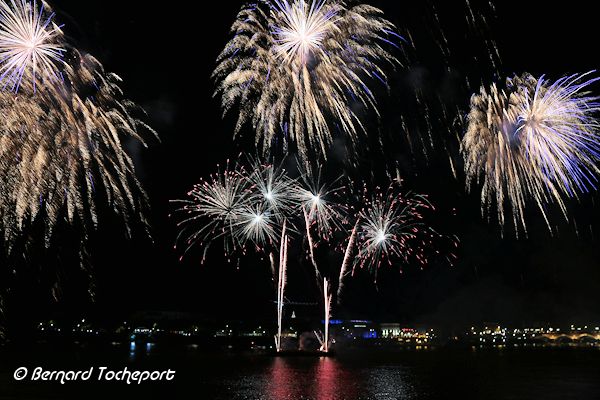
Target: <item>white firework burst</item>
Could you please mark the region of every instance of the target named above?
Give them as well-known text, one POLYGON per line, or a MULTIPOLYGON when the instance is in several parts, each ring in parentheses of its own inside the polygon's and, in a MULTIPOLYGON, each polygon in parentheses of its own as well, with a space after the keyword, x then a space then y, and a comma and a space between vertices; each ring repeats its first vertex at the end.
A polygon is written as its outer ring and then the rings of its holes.
POLYGON ((181 206, 175 211, 182 217, 178 224, 180 231, 177 239, 177 243, 184 243, 185 247, 184 254, 197 244, 207 246, 216 239, 221 237, 225 238, 225 247, 226 253, 235 248, 238 236, 233 234, 239 226, 239 221, 250 205, 251 194, 247 178, 244 174, 244 170, 236 167, 230 168, 228 163, 224 171, 220 171, 212 176, 207 181, 203 180, 188 193, 188 199, 175 201, 181 206))
POLYGON ((394 40, 399 38, 392 23, 384 19, 382 10, 363 4, 348 6, 341 0, 261 0, 256 3, 246 5, 240 12, 232 27, 233 37, 218 58, 218 64, 213 74, 219 83, 215 94, 220 96, 225 114, 235 106, 240 108, 236 131, 237 135, 245 123, 251 123, 255 133, 257 146, 267 155, 274 146, 281 146, 282 150, 297 149, 301 159, 327 158, 327 154, 336 134, 346 141, 350 150, 356 150, 360 134, 365 132, 358 109, 377 111, 375 95, 370 87, 371 82, 379 81, 385 85, 387 81, 384 64, 398 64, 389 47, 395 46, 394 40))
POLYGON ((295 195, 297 190, 297 182, 293 179, 289 177, 284 169, 272 164, 261 164, 258 160, 252 161, 251 173, 249 179, 255 193, 253 201, 264 206, 275 218, 281 220, 292 215, 297 207, 295 195))
POLYGON ((342 186, 336 186, 339 180, 331 184, 321 182, 320 170, 316 175, 310 172, 303 174, 300 184, 296 187, 296 201, 300 204, 304 216, 307 229, 314 225, 319 232, 321 237, 326 239, 331 236, 335 228, 341 227, 341 221, 343 217, 344 206, 335 201, 338 196, 343 190, 342 186))
POLYGON ((263 210, 259 207, 247 207, 239 213, 233 230, 233 234, 237 241, 243 244, 247 242, 253 242, 258 248, 262 247, 266 244, 276 242, 277 236, 275 226, 276 221, 272 220, 272 215, 268 212, 263 210))
POLYGON ((568 76, 553 82, 527 74, 506 79, 506 85, 492 84, 490 88, 481 88, 480 93, 472 96, 468 129, 462 141, 462 152, 464 156, 468 190, 481 181, 482 212, 486 215, 495 203, 500 225, 504 227, 509 204, 517 236, 521 228, 526 233, 525 209, 530 202, 536 204, 552 231, 546 208, 548 204, 557 204, 567 218, 566 198, 574 198, 596 188, 600 171, 597 164, 600 160, 600 124, 595 116, 600 109, 598 98, 589 94, 589 86, 598 80, 588 73, 568 76))
POLYGON ((311 53, 322 52, 322 44, 328 32, 336 30, 335 21, 336 23, 338 7, 328 8, 324 7, 325 0, 309 2, 302 0, 296 1, 291 3, 285 0, 280 0, 275 2, 281 13, 281 25, 275 27, 274 30, 275 39, 277 44, 276 51, 287 63, 296 57, 300 62, 305 63, 308 59, 311 53))
POLYGON ((65 50, 62 46, 62 33, 60 27, 53 22, 54 15, 43 1, 39 3, 35 0, 0 0, 0 83, 4 89, 8 87, 17 92, 24 78, 32 79, 35 87, 36 80, 51 79, 57 79, 59 76, 65 50))
POLYGON ((357 236, 356 240, 359 251, 354 264, 364 267, 368 267, 376 271, 382 262, 393 263, 398 263, 400 267, 410 264, 425 266, 428 262, 428 253, 439 254, 436 243, 444 237, 438 234, 425 223, 424 212, 433 210, 433 206, 429 202, 425 196, 412 193, 403 194, 398 182, 393 182, 385 193, 378 190, 372 198, 366 202, 364 209, 359 214, 357 225, 357 236))

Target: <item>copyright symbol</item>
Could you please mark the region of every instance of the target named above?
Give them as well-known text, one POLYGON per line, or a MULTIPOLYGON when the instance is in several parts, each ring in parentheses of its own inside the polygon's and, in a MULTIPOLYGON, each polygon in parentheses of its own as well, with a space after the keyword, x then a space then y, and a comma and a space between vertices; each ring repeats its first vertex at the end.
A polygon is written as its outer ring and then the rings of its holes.
POLYGON ((19 367, 14 373, 14 379, 18 381, 25 379, 28 373, 28 371, 26 367, 19 367))

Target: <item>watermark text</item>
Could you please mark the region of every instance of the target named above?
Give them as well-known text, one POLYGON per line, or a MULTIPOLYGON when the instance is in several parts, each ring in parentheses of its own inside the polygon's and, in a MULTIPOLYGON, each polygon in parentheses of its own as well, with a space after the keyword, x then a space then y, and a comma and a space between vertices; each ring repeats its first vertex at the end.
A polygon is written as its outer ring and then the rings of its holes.
POLYGON ((170 369, 166 370, 131 370, 126 367, 117 370, 106 367, 93 367, 83 370, 46 370, 41 367, 37 367, 29 369, 26 367, 18 367, 13 374, 14 379, 18 381, 58 382, 63 385, 72 382, 84 382, 88 381, 109 382, 122 382, 128 385, 139 385, 148 382, 164 382, 173 381, 175 378, 176 371, 170 369))

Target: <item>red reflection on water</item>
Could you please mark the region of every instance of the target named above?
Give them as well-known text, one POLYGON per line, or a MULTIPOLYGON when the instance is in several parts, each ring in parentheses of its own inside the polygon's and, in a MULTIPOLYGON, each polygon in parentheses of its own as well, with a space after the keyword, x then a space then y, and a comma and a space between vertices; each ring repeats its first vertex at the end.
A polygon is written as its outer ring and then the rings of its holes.
POLYGON ((315 389, 315 399, 323 400, 330 399, 353 399, 358 398, 356 390, 356 383, 353 375, 342 367, 342 365, 333 358, 324 357, 319 359, 315 371, 316 386, 315 389))
POLYGON ((277 357, 273 362, 270 372, 270 381, 266 384, 268 399, 307 399, 322 400, 351 399, 358 398, 357 383, 351 372, 344 370, 340 363, 334 359, 325 357, 319 358, 283 358, 277 357))
POLYGON ((297 398, 301 397, 296 393, 297 389, 295 385, 295 381, 294 377, 295 373, 292 367, 288 364, 288 360, 284 359, 280 357, 276 357, 271 368, 270 373, 271 380, 267 385, 269 399, 280 399, 297 398))

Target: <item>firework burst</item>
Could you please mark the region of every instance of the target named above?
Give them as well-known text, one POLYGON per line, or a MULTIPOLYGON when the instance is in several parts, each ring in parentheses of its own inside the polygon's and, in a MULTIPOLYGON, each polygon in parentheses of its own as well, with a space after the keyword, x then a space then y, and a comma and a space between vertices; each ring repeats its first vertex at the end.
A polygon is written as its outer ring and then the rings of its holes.
POLYGON ((52 22, 54 15, 43 1, 39 3, 35 0, 0 0, 0 85, 4 88, 9 88, 14 91, 18 91, 25 76, 31 78, 35 89, 37 79, 46 79, 57 80, 63 65, 63 57, 65 50, 62 45, 63 38, 60 28, 52 22))
POLYGON ((338 0, 263 0, 242 8, 232 28, 233 37, 220 55, 213 75, 219 82, 216 94, 221 96, 225 114, 237 104, 240 109, 236 130, 236 135, 245 123, 250 122, 256 132, 256 143, 266 153, 279 142, 286 150, 290 142, 295 144, 304 162, 312 156, 325 156, 333 140, 332 124, 349 138, 352 145, 356 145, 359 133, 364 130, 355 109, 356 105, 376 109, 374 95, 368 87, 368 81, 377 80, 386 83, 386 76, 382 64, 388 62, 393 64, 398 61, 385 49, 385 45, 393 45, 393 40, 398 38, 391 23, 383 18, 380 10, 367 5, 346 6, 345 2, 338 0))
POLYGON ((330 238, 335 229, 341 227, 344 214, 344 206, 340 204, 337 200, 341 195, 344 189, 342 186, 337 186, 339 179, 332 184, 322 182, 321 171, 319 170, 316 174, 309 172, 305 172, 296 188, 295 198, 300 207, 305 219, 307 229, 314 227, 319 232, 319 236, 324 239, 330 238))
POLYGON ((3 183, 0 209, 4 238, 9 246, 28 224, 40 218, 46 228, 46 242, 49 243, 53 229, 62 218, 70 224, 77 222, 86 230, 97 225, 97 202, 104 201, 123 219, 129 233, 131 217, 136 215, 145 222, 142 211, 147 203, 145 193, 136 177, 133 162, 124 149, 123 141, 132 139, 144 143, 140 131, 148 127, 134 116, 140 110, 133 103, 121 99, 120 78, 113 74, 105 73, 100 63, 91 56, 72 50, 69 64, 64 67, 64 80, 58 84, 35 85, 32 80, 23 80, 18 94, 0 90, 0 179, 3 183))
MULTIPOLYGON (((426 213, 435 210, 425 196, 411 193, 403 194, 399 189, 397 184, 392 184, 386 192, 379 191, 368 200, 360 213, 349 243, 356 241, 358 252, 354 265, 369 268, 376 272, 383 262, 391 264, 398 262, 403 265, 415 264, 423 267, 428 264, 430 259, 429 255, 441 255, 439 248, 439 241, 446 238, 428 225, 425 217, 426 213)), ((455 258, 454 254, 449 254, 446 259, 455 258)))
POLYGON ((597 98, 586 93, 590 85, 598 79, 589 79, 589 74, 567 76, 552 83, 543 77, 538 79, 528 74, 507 79, 505 90, 500 90, 494 83, 489 90, 482 88, 479 94, 472 96, 468 130, 462 144, 469 190, 474 182, 484 181, 481 193, 484 215, 496 203, 500 225, 504 227, 506 216, 505 203, 509 203, 517 235, 521 228, 527 231, 524 215, 527 201, 536 202, 550 229, 550 223, 546 214, 546 204, 557 203, 567 218, 565 198, 574 197, 595 188, 600 171, 596 165, 600 159, 599 125, 594 115, 600 108, 597 98))
POLYGON ((251 168, 251 172, 249 175, 249 181, 252 186, 254 194, 252 201, 256 203, 256 207, 261 207, 265 209, 278 220, 282 220, 291 217, 297 210, 297 202, 295 198, 297 191, 297 182, 293 179, 291 179, 284 169, 272 164, 263 164, 256 160, 250 160, 251 168))
POLYGON ((241 244, 249 240, 260 249, 266 243, 272 243, 276 241, 277 237, 275 228, 276 222, 273 218, 271 213, 258 207, 253 208, 249 207, 240 211, 234 229, 233 234, 241 244))
POLYGON ((184 254, 196 245, 206 248, 216 239, 224 239, 226 253, 238 250, 243 250, 248 243, 252 243, 261 251, 267 244, 273 244, 279 239, 282 227, 298 210, 296 199, 297 187, 296 181, 290 178, 283 169, 271 164, 265 164, 250 158, 248 163, 237 163, 232 165, 228 162, 225 169, 214 174, 207 180, 203 180, 188 193, 188 199, 175 201, 180 207, 175 211, 181 220, 178 224, 180 231, 177 242, 186 244, 184 254), (243 167, 248 164, 248 168, 243 167))
POLYGON ((336 23, 339 10, 338 6, 332 8, 327 11, 323 10, 324 0, 309 2, 302 0, 296 1, 291 3, 285 0, 274 0, 282 18, 281 25, 275 26, 273 32, 277 45, 275 49, 279 56, 286 62, 290 62, 295 58, 305 65, 312 53, 321 53, 323 43, 329 31, 336 29, 336 23))
POLYGON ((253 244, 257 252, 268 253, 274 281, 277 280, 277 309, 278 331, 275 337, 277 351, 281 351, 282 324, 287 267, 287 252, 289 242, 287 220, 292 215, 295 183, 283 170, 273 165, 263 164, 256 160, 249 159, 250 169, 245 169, 241 164, 229 165, 223 171, 213 175, 206 181, 201 181, 188 194, 188 199, 176 201, 180 206, 175 212, 181 216, 178 224, 180 232, 176 241, 185 243, 184 256, 193 246, 198 245, 204 248, 203 263, 210 245, 214 241, 222 238, 225 243, 226 256, 236 249, 244 253, 249 242, 253 244), (279 264, 275 260, 276 244, 279 240, 279 264))
MULTIPOLYGON (((244 230, 244 224, 240 223, 241 216, 245 215, 244 221, 249 222, 247 217, 251 212, 251 192, 248 180, 243 169, 236 165, 231 169, 228 162, 226 168, 214 174, 207 180, 203 180, 195 186, 188 194, 188 199, 175 201, 180 206, 175 212, 181 216, 179 224, 180 231, 177 239, 177 243, 184 243, 184 255, 195 245, 207 247, 213 241, 222 236, 225 240, 225 248, 227 253, 235 247, 235 240, 240 234, 234 235, 240 228, 244 230)), ((252 228, 246 232, 251 233, 252 228)))

